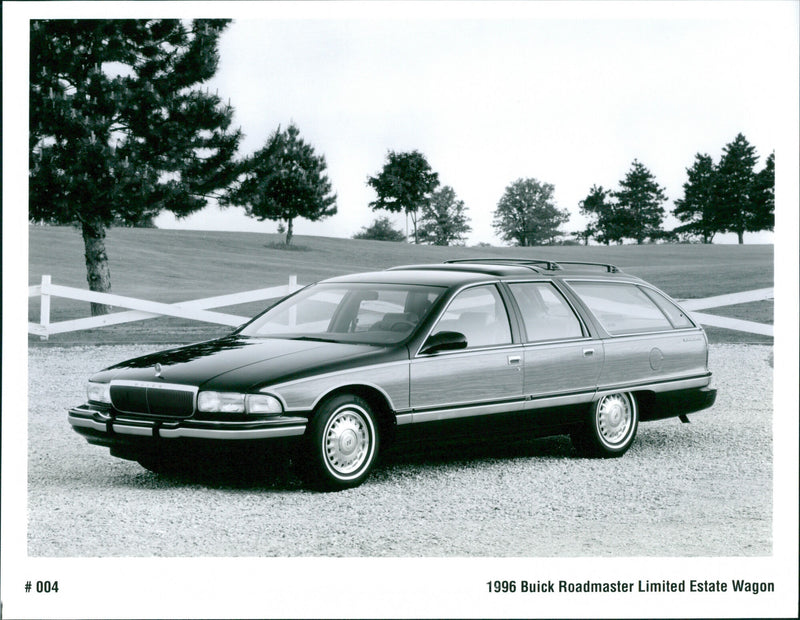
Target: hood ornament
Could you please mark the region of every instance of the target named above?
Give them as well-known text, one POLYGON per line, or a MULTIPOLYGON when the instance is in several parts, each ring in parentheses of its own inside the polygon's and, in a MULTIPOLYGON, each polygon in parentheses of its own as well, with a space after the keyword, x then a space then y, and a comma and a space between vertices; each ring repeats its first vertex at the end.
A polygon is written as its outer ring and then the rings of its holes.
POLYGON ((154 367, 155 377, 158 378, 162 378, 162 367, 160 363, 156 363, 154 367))

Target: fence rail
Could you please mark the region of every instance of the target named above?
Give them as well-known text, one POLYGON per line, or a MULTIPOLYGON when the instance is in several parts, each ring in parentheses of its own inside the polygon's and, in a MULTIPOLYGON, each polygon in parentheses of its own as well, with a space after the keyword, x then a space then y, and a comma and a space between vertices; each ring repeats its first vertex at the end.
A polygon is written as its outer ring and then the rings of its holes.
POLYGON ((266 300, 287 295, 301 288, 295 275, 290 276, 287 285, 266 288, 169 304, 52 284, 51 275, 43 275, 41 284, 29 287, 28 298, 40 296, 40 323, 28 323, 28 333, 37 335, 46 340, 50 335, 155 318, 163 316, 170 316, 235 327, 246 321, 248 317, 212 311, 208 309, 266 300), (59 297, 83 301, 99 303, 130 310, 98 316, 51 323, 51 297, 59 297))
MULTIPOLYGON (((287 285, 254 290, 169 304, 57 285, 53 284, 50 275, 43 275, 41 284, 29 287, 28 297, 41 296, 40 313, 40 323, 28 323, 28 332, 46 340, 50 335, 166 316, 170 316, 235 327, 246 321, 248 317, 212 311, 208 309, 266 300, 287 295, 301 288, 295 275, 290 276, 287 285), (100 316, 62 321, 55 323, 50 323, 51 297, 60 297, 121 307, 129 310, 100 316)), ((772 325, 697 312, 697 310, 769 299, 774 299, 774 287, 755 290, 700 299, 683 300, 682 304, 685 309, 691 311, 694 318, 701 324, 769 336, 775 335, 772 325)))

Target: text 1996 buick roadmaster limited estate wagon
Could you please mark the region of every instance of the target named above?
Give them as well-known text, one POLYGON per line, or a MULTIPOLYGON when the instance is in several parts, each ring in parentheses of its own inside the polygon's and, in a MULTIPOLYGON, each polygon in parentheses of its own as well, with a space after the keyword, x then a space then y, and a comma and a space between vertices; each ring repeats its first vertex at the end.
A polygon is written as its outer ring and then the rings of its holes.
POLYGON ((437 431, 438 436, 506 434, 517 436, 569 434, 580 456, 619 457, 632 445, 639 422, 686 414, 712 406, 716 393, 710 386, 707 339, 702 328, 670 298, 642 280, 623 273, 613 265, 495 258, 406 266, 333 278, 306 287, 272 306, 226 337, 160 352, 122 362, 95 374, 88 383, 88 402, 69 411, 69 424, 92 444, 109 447, 114 456, 136 460, 153 471, 162 471, 178 453, 202 459, 207 452, 269 450, 280 440, 293 442, 300 471, 313 487, 334 489, 356 486, 367 477, 381 446, 437 431))

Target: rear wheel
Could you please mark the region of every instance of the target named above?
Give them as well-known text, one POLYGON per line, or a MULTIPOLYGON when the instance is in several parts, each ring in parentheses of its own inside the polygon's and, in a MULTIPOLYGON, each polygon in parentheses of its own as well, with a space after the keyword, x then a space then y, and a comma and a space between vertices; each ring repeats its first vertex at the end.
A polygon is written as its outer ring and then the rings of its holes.
POLYGON ((607 458, 621 456, 629 449, 634 440, 638 426, 638 407, 635 397, 630 392, 618 392, 604 395, 591 406, 588 418, 583 426, 572 433, 571 438, 578 453, 584 456, 607 458))
POLYGON ((346 394, 335 397, 324 402, 310 423, 306 446, 306 460, 304 471, 306 479, 312 486, 324 490, 338 490, 358 486, 366 479, 377 455, 379 443, 378 428, 375 417, 366 401, 355 395, 346 394))

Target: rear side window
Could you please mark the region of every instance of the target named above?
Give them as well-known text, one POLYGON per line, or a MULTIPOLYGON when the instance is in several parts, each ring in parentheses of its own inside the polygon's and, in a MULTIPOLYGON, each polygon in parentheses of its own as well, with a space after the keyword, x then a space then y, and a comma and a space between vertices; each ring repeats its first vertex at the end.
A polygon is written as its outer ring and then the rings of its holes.
POLYGON ((690 328, 695 326, 687 315, 677 306, 662 294, 652 289, 645 288, 644 291, 658 306, 667 316, 671 323, 676 329, 683 328, 690 328))
POLYGON ((528 342, 532 342, 576 338, 582 337, 583 333, 579 320, 558 290, 551 283, 541 282, 532 283, 508 283, 522 315, 528 342))
POLYGON ((665 314, 643 290, 633 284, 605 282, 570 282, 570 285, 592 312, 606 330, 613 335, 620 335, 644 332, 671 330, 673 326, 665 314))

